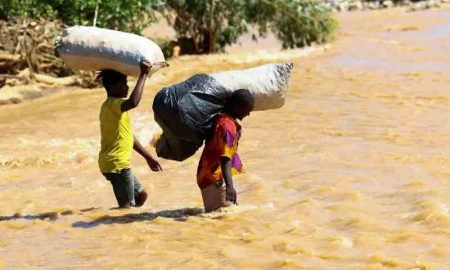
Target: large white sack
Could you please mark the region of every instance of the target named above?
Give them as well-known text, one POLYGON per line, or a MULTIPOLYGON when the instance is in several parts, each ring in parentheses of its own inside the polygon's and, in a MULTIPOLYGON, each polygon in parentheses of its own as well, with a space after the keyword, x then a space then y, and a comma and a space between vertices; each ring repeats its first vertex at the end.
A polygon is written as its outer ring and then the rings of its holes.
POLYGON ((236 70, 210 74, 209 75, 218 81, 229 91, 234 91, 240 89, 247 89, 252 93, 255 98, 255 105, 254 110, 266 110, 279 108, 284 105, 287 95, 289 85, 289 81, 293 67, 293 63, 280 63, 278 64, 268 64, 248 69, 236 70))
POLYGON ((144 59, 158 64, 152 71, 153 72, 165 66, 165 59, 161 49, 156 43, 144 37, 134 34, 94 27, 82 26, 73 26, 65 29, 57 42, 56 48, 66 65, 72 68, 78 69, 95 71, 105 69, 113 69, 122 73, 133 76, 139 75, 140 71, 139 65, 140 61, 144 59))

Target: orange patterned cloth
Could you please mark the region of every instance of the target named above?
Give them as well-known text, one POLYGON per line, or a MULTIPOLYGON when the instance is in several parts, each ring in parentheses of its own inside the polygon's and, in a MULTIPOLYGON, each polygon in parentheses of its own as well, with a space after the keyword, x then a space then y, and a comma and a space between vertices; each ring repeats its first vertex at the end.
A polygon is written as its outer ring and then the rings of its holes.
POLYGON ((213 136, 205 142, 205 146, 198 166, 197 175, 197 184, 202 189, 213 183, 222 179, 223 178, 220 163, 220 157, 227 157, 231 160, 232 166, 232 175, 238 174, 244 172, 244 170, 239 156, 237 153, 238 144, 241 134, 241 127, 235 119, 225 114, 219 114, 216 120, 213 136))

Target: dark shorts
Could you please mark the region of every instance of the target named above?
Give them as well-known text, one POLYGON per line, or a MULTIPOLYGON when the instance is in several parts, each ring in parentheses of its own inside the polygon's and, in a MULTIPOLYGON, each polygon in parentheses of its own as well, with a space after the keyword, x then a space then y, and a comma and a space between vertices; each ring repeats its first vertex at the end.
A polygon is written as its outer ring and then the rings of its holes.
POLYGON ((114 193, 120 208, 121 207, 135 206, 135 198, 144 190, 141 184, 137 178, 133 175, 131 169, 124 169, 119 173, 104 173, 105 178, 111 182, 114 192, 114 193))

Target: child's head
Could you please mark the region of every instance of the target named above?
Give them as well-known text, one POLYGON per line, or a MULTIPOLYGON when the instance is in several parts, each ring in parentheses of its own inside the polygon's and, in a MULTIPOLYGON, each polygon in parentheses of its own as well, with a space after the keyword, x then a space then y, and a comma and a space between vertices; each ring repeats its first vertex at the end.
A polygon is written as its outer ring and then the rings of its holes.
POLYGON ((252 94, 246 89, 241 89, 234 91, 227 101, 225 106, 225 110, 232 116, 236 118, 241 120, 250 114, 253 109, 254 105, 254 98, 252 94))
POLYGON ((127 84, 127 77, 126 75, 111 69, 106 69, 102 71, 98 74, 97 78, 102 80, 103 85, 107 92, 107 95, 113 97, 122 98, 127 97, 129 88, 127 84))

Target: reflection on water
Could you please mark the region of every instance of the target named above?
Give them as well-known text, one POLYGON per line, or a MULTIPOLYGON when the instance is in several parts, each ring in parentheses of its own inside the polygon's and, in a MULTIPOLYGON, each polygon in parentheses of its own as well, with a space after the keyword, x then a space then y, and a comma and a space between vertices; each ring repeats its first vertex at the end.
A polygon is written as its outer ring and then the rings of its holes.
MULTIPOLYGON (((2 107, 0 111, 0 186, 2 202, 0 206, 0 268, 11 269, 264 269, 448 269, 450 254, 450 150, 449 139, 450 77, 444 51, 435 49, 434 39, 421 39, 420 45, 427 54, 407 51, 408 37, 400 35, 396 44, 380 39, 378 33, 342 37, 333 50, 299 59, 299 52, 268 55, 243 55, 194 56, 171 60, 171 68, 154 75, 146 88, 141 105, 132 115, 136 133, 145 143, 158 128, 153 120, 150 103, 157 90, 164 86, 180 81, 196 73, 248 67, 281 58, 293 58, 294 70, 287 104, 279 110, 252 113, 244 122, 240 151, 247 173, 235 179, 240 205, 212 213, 203 213, 201 195, 196 185, 195 174, 199 153, 182 163, 161 160, 165 172, 158 174, 151 172, 146 163, 136 155, 132 158, 133 170, 149 193, 149 203, 142 208, 112 209, 116 203, 110 184, 99 173, 96 162, 99 145, 98 114, 105 90, 73 91, 14 106, 2 107), (400 71, 387 74, 379 71, 386 68, 400 71), (417 69, 415 65, 426 68, 421 72, 404 72, 417 69)), ((380 24, 379 29, 386 29, 383 12, 366 12, 372 19, 360 18, 355 24, 351 12, 341 18, 343 28, 363 32, 368 24, 380 24)), ((400 21, 423 29, 421 22, 430 22, 434 13, 418 13, 412 18, 400 10, 392 10, 400 21)))

